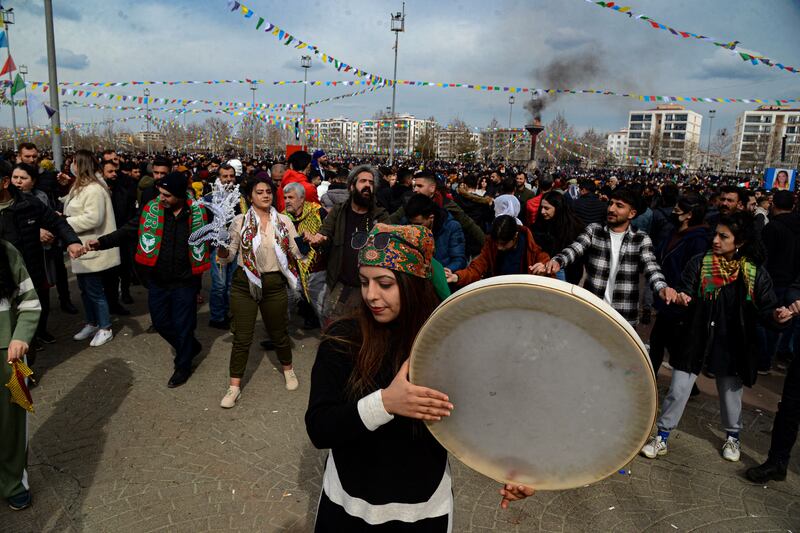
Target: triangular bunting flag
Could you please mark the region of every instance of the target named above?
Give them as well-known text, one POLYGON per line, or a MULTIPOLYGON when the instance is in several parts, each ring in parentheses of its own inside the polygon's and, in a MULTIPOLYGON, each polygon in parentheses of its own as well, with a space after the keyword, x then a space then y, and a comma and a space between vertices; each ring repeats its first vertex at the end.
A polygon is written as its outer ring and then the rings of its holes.
POLYGON ((14 79, 13 85, 11 87, 11 95, 13 96, 22 91, 25 87, 25 83, 21 75, 18 73, 14 79))
POLYGON ((8 41, 7 36, 5 31, 0 31, 0 48, 7 48, 8 46, 8 41))
POLYGON ((43 104, 44 107, 46 112, 47 112, 48 118, 52 118, 52 117, 56 112, 56 110, 46 104, 43 104))
POLYGON ((13 71, 17 68, 11 56, 9 55, 1 71, 0 72, 0 76, 7 74, 13 71))

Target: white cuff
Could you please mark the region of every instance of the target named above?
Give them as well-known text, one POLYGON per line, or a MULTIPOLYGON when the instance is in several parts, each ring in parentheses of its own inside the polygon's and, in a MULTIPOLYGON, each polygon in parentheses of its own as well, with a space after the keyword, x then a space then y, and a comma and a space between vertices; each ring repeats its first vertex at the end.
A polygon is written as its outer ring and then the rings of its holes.
POLYGON ((394 415, 388 413, 383 404, 381 391, 380 389, 360 399, 357 404, 357 408, 361 419, 364 424, 369 431, 374 431, 383 425, 394 419, 394 415))

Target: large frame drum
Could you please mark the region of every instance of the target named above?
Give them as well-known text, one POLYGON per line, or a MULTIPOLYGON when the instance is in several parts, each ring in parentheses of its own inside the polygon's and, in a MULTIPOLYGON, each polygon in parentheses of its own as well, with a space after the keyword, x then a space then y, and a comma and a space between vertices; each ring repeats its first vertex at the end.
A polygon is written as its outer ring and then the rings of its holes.
POLYGON ((413 345, 410 369, 411 382, 447 393, 455 407, 450 417, 427 424, 432 434, 453 455, 476 471, 503 483, 520 483, 542 490, 558 490, 584 486, 613 474, 633 459, 648 438, 656 416, 657 388, 648 352, 635 330, 609 305, 582 288, 554 279, 529 275, 491 277, 465 287, 443 301, 423 326, 413 345))

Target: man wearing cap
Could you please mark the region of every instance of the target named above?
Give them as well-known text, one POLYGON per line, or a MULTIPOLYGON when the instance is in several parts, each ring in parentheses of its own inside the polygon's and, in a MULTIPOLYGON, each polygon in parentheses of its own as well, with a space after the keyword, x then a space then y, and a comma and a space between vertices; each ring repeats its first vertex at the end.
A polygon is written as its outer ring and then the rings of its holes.
POLYGON ((203 348, 194 335, 197 321, 197 277, 210 268, 209 249, 206 243, 190 247, 188 240, 191 233, 199 229, 207 223, 207 216, 204 208, 189 198, 187 175, 177 172, 172 172, 156 182, 159 196, 143 206, 138 224, 135 219, 116 231, 86 244, 89 249, 100 250, 117 247, 129 239, 137 238, 136 263, 144 270, 143 274, 148 280, 148 302, 152 323, 158 333, 175 349, 174 372, 168 383, 169 388, 178 387, 187 381, 192 371, 192 360, 203 348))

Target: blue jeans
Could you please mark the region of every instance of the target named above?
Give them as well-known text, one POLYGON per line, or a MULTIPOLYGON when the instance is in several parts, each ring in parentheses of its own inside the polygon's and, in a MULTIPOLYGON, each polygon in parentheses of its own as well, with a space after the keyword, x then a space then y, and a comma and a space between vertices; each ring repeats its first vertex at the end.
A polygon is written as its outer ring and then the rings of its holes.
POLYGON ((109 307, 104 292, 102 272, 97 273, 81 274, 76 275, 81 294, 87 324, 97 325, 102 329, 111 329, 111 321, 109 307))
POLYGON ((197 323, 197 290, 195 286, 168 289, 160 287, 154 283, 150 283, 148 297, 148 304, 152 322, 159 335, 167 341, 175 350, 174 366, 176 370, 190 371, 192 360, 199 351, 201 347, 194 335, 197 323))
POLYGON ((211 252, 211 285, 209 305, 210 309, 210 320, 214 322, 221 322, 228 319, 228 313, 230 305, 230 294, 233 275, 237 267, 236 258, 227 264, 217 264, 216 248, 211 252))

